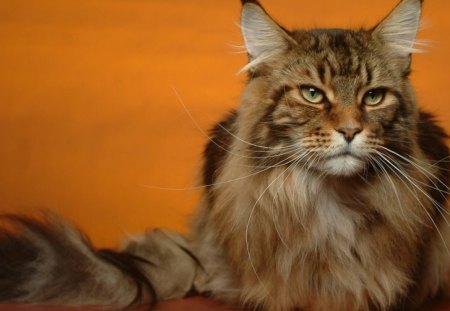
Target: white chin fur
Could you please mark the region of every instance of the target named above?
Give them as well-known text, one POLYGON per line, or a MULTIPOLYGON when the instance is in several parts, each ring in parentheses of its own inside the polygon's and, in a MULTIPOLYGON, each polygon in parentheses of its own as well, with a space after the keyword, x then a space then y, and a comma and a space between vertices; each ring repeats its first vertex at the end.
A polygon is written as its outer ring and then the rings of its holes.
POLYGON ((351 156, 341 156, 327 160, 324 164, 323 170, 327 173, 331 175, 345 176, 349 176, 355 174, 359 172, 364 168, 364 164, 361 160, 351 156))

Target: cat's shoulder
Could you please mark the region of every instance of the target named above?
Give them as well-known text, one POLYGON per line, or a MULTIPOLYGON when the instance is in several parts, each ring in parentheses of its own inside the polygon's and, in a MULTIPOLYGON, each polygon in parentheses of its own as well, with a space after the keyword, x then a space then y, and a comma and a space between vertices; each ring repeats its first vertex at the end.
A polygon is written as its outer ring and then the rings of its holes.
POLYGON ((446 143, 446 141, 449 137, 443 127, 439 125, 436 117, 431 113, 422 110, 419 112, 418 127, 418 143, 422 150, 428 156, 434 161, 443 163, 447 163, 449 155, 449 149, 446 143))

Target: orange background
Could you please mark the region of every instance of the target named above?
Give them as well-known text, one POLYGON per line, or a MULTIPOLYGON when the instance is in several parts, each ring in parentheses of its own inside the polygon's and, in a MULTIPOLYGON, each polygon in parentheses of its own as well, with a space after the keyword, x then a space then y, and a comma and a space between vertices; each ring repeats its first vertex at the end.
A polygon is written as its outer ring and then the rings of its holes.
MULTIPOLYGON (((178 100, 173 88, 177 90, 186 106, 202 129, 208 129, 229 109, 236 106, 246 77, 235 74, 245 64, 246 56, 231 46, 242 43, 238 26, 241 3, 237 0, 63 0, 0 0, 0 212, 27 212, 48 207, 74 222, 90 234, 98 245, 114 246, 124 233, 136 233, 150 227, 169 227, 184 231, 198 199, 199 191, 179 191, 155 189, 151 187, 185 188, 194 185, 203 147, 206 139, 190 118, 178 100)), ((425 1, 424 28, 419 36, 432 42, 429 52, 414 58, 412 79, 422 105, 437 114, 445 127, 450 130, 449 90, 450 52, 450 2, 446 0, 425 1)), ((370 26, 380 19, 396 4, 397 0, 315 0, 262 0, 265 7, 278 20, 290 27, 325 27, 370 26)))

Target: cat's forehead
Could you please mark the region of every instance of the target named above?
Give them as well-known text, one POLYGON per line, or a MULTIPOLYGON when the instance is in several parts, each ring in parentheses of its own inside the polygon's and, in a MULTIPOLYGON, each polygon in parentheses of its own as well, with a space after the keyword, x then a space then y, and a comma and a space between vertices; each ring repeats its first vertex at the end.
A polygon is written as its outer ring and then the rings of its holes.
POLYGON ((291 34, 298 44, 297 49, 293 50, 287 65, 285 65, 286 72, 290 72, 296 75, 300 74, 314 75, 314 71, 323 80, 323 76, 327 76, 339 79, 339 77, 353 81, 353 77, 363 78, 367 80, 377 79, 377 77, 390 75, 390 68, 389 61, 378 47, 369 31, 363 30, 331 29, 314 29, 309 31, 301 30, 295 30, 291 34))
POLYGON ((358 31, 347 29, 313 29, 311 30, 294 30, 292 33, 292 37, 298 44, 301 47, 307 51, 319 53, 324 52, 347 53, 351 51, 362 53, 368 49, 373 42, 370 32, 363 30, 358 30, 358 31))

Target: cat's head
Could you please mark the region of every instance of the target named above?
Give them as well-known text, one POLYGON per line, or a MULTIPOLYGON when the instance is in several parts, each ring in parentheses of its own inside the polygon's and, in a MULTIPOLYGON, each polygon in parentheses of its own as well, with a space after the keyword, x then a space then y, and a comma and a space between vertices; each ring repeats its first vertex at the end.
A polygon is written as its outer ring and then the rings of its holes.
POLYGON ((337 29, 287 30, 275 22, 257 1, 243 1, 242 20, 242 31, 250 62, 244 69, 249 72, 249 82, 243 97, 243 103, 241 107, 242 121, 248 129, 246 139, 250 141, 255 157, 263 160, 276 159, 272 164, 305 165, 317 171, 332 175, 349 176, 361 173, 377 155, 387 148, 400 153, 408 153, 415 144, 415 131, 418 112, 408 78, 410 72, 411 54, 416 51, 415 44, 421 12, 422 0, 403 0, 387 17, 371 29, 351 30, 337 29))

